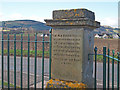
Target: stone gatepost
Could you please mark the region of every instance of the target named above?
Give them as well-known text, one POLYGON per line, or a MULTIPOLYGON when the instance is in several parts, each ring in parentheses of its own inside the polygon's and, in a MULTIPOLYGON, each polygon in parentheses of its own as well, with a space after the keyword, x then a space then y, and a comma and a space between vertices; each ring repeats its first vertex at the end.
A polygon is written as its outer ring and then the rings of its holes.
POLYGON ((51 63, 52 72, 51 74, 53 79, 56 79, 70 81, 76 81, 81 82, 85 84, 87 84, 88 87, 93 87, 93 57, 90 57, 90 59, 88 59, 88 54, 93 53, 94 49, 94 35, 93 30, 100 27, 100 23, 96 21, 95 22, 95 17, 94 12, 90 11, 86 9, 72 9, 68 10, 57 10, 53 11, 53 19, 45 20, 46 24, 47 25, 52 27, 52 65, 51 63))

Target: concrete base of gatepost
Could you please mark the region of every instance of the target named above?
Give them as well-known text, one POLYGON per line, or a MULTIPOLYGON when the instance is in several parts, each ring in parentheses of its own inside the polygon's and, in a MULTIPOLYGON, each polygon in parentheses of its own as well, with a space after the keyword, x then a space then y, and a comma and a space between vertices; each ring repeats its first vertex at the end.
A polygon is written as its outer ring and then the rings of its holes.
POLYGON ((64 88, 77 88, 81 89, 85 88, 83 89, 87 88, 87 85, 83 84, 84 83, 79 83, 76 81, 65 81, 56 79, 52 79, 48 81, 46 87, 46 89, 53 88, 57 88, 57 89, 61 88, 59 89, 64 88))

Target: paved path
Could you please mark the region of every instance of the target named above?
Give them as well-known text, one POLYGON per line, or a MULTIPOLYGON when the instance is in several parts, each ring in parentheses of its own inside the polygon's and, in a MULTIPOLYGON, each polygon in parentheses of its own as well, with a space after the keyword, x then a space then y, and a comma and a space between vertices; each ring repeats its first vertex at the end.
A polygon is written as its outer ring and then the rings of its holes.
MULTIPOLYGON (((24 57, 23 60, 23 66, 22 64, 23 68, 23 74, 22 72, 23 76, 22 80, 23 78, 23 87, 27 87, 27 74, 28 76, 27 71, 28 67, 27 64, 28 66, 27 61, 27 57, 24 57)), ((19 86, 20 86, 20 80, 21 66, 21 58, 19 57, 17 57, 16 66, 16 71, 17 69, 16 74, 16 80, 17 78, 16 85, 19 86)), ((37 83, 41 82, 42 80, 42 60, 43 59, 39 58, 37 60, 37 83)), ((29 65, 30 71, 30 86, 33 86, 34 82, 34 66, 35 66, 34 62, 34 58, 30 58, 30 67, 29 65)), ((14 58, 12 55, 10 58, 10 83, 12 83, 13 85, 14 81, 14 58)), ((49 60, 46 58, 45 57, 44 63, 44 67, 45 81, 48 81, 49 71, 49 60)), ((7 81, 7 58, 5 55, 4 60, 4 80, 7 81)), ((0 71, 1 69, 1 56, 0 58, 0 71)), ((0 80, 1 78, 1 73, 0 75, 0 80)))
MULTIPOLYGON (((102 83, 103 77, 102 79, 103 73, 103 64, 99 62, 98 64, 97 62, 97 81, 98 87, 102 87, 102 83)), ((37 86, 40 87, 41 87, 40 84, 42 80, 42 60, 43 59, 39 58, 37 60, 37 84, 38 82, 37 86)), ((23 81, 23 87, 27 87, 27 67, 28 69, 27 64, 27 57, 24 57, 23 60, 23 71, 22 75, 23 73, 23 79, 22 77, 23 81)), ((30 67, 29 65, 30 71, 30 86, 32 86, 33 88, 34 84, 34 66, 35 66, 34 62, 34 58, 32 56, 30 59, 30 67)), ((16 69, 17 70, 16 74, 17 80, 16 82, 17 86, 20 86, 20 76, 21 70, 20 72, 21 68, 21 65, 20 67, 21 62, 21 58, 19 57, 17 57, 16 66, 17 66, 16 69)), ((12 55, 10 58, 10 83, 12 83, 13 85, 14 81, 14 58, 12 55)), ((45 58, 45 61, 44 66, 45 70, 44 71, 45 75, 44 78, 45 76, 45 81, 48 81, 49 71, 49 59, 45 58)), ((7 58, 8 57, 4 56, 4 80, 7 81, 7 58)), ((116 85, 117 77, 117 66, 115 63, 115 83, 116 85)), ((0 71, 1 69, 1 56, 0 58, 0 71)), ((110 78, 111 78, 112 72, 110 72, 110 78)), ((112 68, 110 68, 110 71, 112 71, 112 68)), ((112 66, 110 63, 110 67, 112 66)), ((1 79, 1 75, 0 73, 0 77, 1 79)), ((92 68, 94 69, 94 67, 92 68)), ((94 70, 92 71, 94 72, 94 70)), ((113 79, 109 79, 111 80, 113 79)), ((111 81, 110 82, 111 85, 111 81)))
MULTIPOLYGON (((99 62, 97 63, 97 85, 98 85, 98 87, 103 87, 102 83, 103 83, 103 63, 102 62, 99 62)), ((114 64, 114 83, 116 88, 117 87, 117 64, 114 64)), ((112 87, 112 64, 110 64, 110 87, 112 87)), ((108 64, 106 64, 106 76, 108 76, 107 72, 108 73, 107 70, 109 69, 107 67, 108 67, 108 64)), ((107 81, 108 80, 107 77, 106 77, 106 83, 107 83, 107 81)), ((93 70, 93 77, 94 77, 94 70, 93 70)), ((93 66, 93 69, 94 69, 94 66, 93 66)), ((93 64, 94 65, 94 64, 93 64)))

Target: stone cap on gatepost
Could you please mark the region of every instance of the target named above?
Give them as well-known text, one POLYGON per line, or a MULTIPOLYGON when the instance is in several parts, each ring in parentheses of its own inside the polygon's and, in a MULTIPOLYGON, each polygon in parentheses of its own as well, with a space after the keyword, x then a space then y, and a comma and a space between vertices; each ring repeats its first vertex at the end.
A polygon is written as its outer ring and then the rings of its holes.
POLYGON ((53 19, 45 19, 46 25, 51 26, 89 26, 95 28, 99 28, 100 26, 100 22, 95 21, 95 17, 94 12, 90 11, 86 9, 71 9, 69 10, 54 10, 53 13, 53 19))
POLYGON ((92 20, 95 20, 95 17, 94 12, 90 11, 86 9, 71 9, 69 10, 54 10, 53 13, 53 19, 73 19, 84 18, 88 18, 92 20))

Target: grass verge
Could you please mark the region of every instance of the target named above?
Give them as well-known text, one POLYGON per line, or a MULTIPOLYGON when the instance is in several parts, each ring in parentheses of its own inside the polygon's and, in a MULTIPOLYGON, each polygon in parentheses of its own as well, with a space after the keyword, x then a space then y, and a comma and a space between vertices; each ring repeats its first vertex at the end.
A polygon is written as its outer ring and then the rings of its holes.
MULTIPOLYGON (((8 83, 4 81, 4 86, 5 88, 8 87, 8 83)), ((13 88, 15 86, 12 84, 10 84, 10 87, 13 88)), ((2 85, 2 82, 1 84, 2 81, 0 81, 0 85, 2 85)), ((17 88, 19 88, 18 86, 17 88)))
MULTIPOLYGON (((103 60, 103 56, 101 55, 97 55, 97 60, 98 62, 102 62, 103 60)), ((106 59, 106 63, 108 61, 108 56, 106 59)), ((114 58, 117 58, 117 55, 115 55, 114 58)), ((112 62, 112 59, 110 59, 109 58, 110 62, 112 62)), ((94 61, 95 59, 95 54, 94 56, 94 61)), ((116 62, 118 61, 113 60, 116 62)))
MULTIPOLYGON (((101 55, 97 55, 97 61, 103 61, 103 56, 101 55)), ((30 57, 34 57, 35 55, 35 50, 30 50, 30 57)), ((21 51, 22 50, 18 49, 16 51, 16 56, 21 56, 21 51)), ((28 50, 23 50, 23 57, 26 57, 28 54, 28 50)), ((37 52, 37 57, 42 57, 42 54, 43 52, 39 50, 37 52)), ((44 51, 44 55, 46 58, 49 57, 49 51, 44 51)), ((10 50, 10 55, 14 55, 14 50, 10 50)), ((7 50, 4 50, 4 55, 7 55, 8 54, 7 50)), ((117 55, 115 55, 115 58, 117 58, 117 55)), ((1 51, 0 49, 0 53, 1 55, 1 51)), ((106 60, 107 62, 107 57, 106 60)), ((111 58, 110 60, 112 61, 111 58)), ((94 55, 93 56, 94 58, 94 55)), ((95 58, 94 59, 95 61, 95 58)))
MULTIPOLYGON (((31 50, 29 54, 32 58, 33 57, 35 56, 35 50, 31 50)), ((19 56, 21 56, 21 50, 17 49, 16 51, 16 55, 19 56)), ((43 52, 38 50, 37 53, 37 57, 41 57, 43 52)), ((28 50, 23 50, 23 55, 24 57, 28 55, 28 50)), ((44 51, 44 55, 45 57, 49 57, 49 51, 44 51)), ((14 50, 10 50, 9 53, 10 51, 10 55, 14 55, 14 50)), ((4 50, 4 55, 7 55, 8 53, 8 51, 6 50, 4 50)), ((1 50, 0 53, 1 55, 1 50)))

